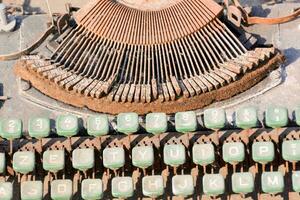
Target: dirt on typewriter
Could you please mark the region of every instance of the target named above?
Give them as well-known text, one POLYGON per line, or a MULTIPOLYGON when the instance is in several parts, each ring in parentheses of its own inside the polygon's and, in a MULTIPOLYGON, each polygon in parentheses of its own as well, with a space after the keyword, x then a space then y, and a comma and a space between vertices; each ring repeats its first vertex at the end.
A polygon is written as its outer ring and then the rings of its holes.
POLYGON ((31 82, 34 87, 46 95, 70 105, 82 108, 87 107, 91 110, 104 113, 115 114, 123 112, 135 112, 139 114, 144 114, 152 112, 164 112, 169 114, 181 111, 200 109, 214 102, 224 100, 236 95, 252 87, 259 82, 269 74, 269 72, 278 67, 284 61, 284 57, 278 50, 275 56, 271 59, 262 64, 262 66, 253 71, 245 74, 238 80, 228 85, 212 91, 196 96, 188 98, 184 97, 181 97, 174 101, 164 102, 157 100, 150 103, 128 103, 130 102, 123 103, 111 101, 106 97, 98 98, 100 99, 85 96, 71 91, 69 92, 33 71, 25 61, 18 61, 14 69, 16 74, 23 79, 31 82))

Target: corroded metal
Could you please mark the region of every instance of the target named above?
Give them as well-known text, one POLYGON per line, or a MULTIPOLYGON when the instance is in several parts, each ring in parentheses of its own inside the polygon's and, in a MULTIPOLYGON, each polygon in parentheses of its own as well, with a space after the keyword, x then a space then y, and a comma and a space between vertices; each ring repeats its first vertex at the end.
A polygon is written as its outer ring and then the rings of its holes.
POLYGON ((230 92, 227 98, 247 89, 266 76, 267 72, 277 66, 281 62, 279 54, 274 48, 259 48, 248 51, 228 28, 217 18, 222 10, 221 6, 211 0, 177 0, 164 2, 158 1, 149 1, 140 9, 132 9, 143 1, 134 2, 129 0, 117 2, 109 0, 93 0, 82 9, 74 16, 78 26, 72 28, 60 43, 49 60, 41 59, 26 59, 18 66, 23 68, 16 69, 17 74, 30 82, 44 93, 54 98, 76 106, 85 106, 101 112, 116 113, 123 111, 116 108, 114 104, 126 103, 125 110, 141 113, 149 112, 144 106, 162 107, 170 102, 176 102, 172 109, 163 110, 168 113, 179 111, 180 102, 186 103, 185 110, 200 108, 218 99, 211 92, 217 92, 223 88, 230 85, 234 87, 235 83, 250 73, 254 73, 246 85, 239 83, 235 93, 230 92), (46 88, 38 84, 35 78, 41 79, 39 82, 49 85, 48 81, 64 91, 62 92, 50 87, 46 88), (24 74, 24 67, 26 71, 32 73, 30 77, 24 74), (102 109, 94 108, 101 102, 102 109), (70 93, 74 99, 67 97, 70 93))

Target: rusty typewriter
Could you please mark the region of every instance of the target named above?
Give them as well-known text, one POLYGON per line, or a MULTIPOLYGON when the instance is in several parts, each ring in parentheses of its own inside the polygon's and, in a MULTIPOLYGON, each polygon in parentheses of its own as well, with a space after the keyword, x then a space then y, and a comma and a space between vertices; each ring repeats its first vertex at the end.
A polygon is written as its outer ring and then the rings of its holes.
MULTIPOLYGON (((80 117, 67 112, 55 118, 36 116, 26 121, 15 118, 0 117, 0 200, 35 200, 48 199, 59 200, 82 199, 86 200, 109 199, 300 199, 300 133, 300 108, 295 108, 292 114, 284 107, 270 105, 266 110, 258 110, 252 106, 236 109, 232 117, 224 108, 209 105, 237 96, 261 82, 284 62, 284 55, 272 45, 247 45, 247 40, 242 40, 236 28, 224 15, 224 5, 211 0, 139 0, 91 0, 85 6, 71 15, 59 16, 48 29, 52 34, 47 41, 48 54, 28 54, 21 57, 14 66, 16 76, 44 96, 78 110, 88 110, 95 113, 80 117)), ((238 20, 240 16, 231 12, 233 20, 238 20)))

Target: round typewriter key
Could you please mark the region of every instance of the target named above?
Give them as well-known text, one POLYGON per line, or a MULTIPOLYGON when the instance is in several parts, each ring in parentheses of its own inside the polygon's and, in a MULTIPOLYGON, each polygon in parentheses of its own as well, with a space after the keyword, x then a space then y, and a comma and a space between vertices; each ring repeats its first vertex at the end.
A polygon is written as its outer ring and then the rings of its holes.
POLYGON ((51 199, 54 200, 71 200, 73 196, 73 184, 71 180, 53 180, 51 183, 51 199))
POLYGON ((164 163, 171 166, 176 167, 180 165, 183 165, 186 161, 186 154, 184 145, 180 144, 173 144, 167 145, 167 143, 164 147, 163 151, 163 155, 164 163))
POLYGON ((241 142, 232 142, 228 143, 224 143, 222 147, 223 159, 224 161, 229 163, 234 164, 244 161, 245 157, 245 148, 243 143, 241 142))
POLYGON ((205 174, 202 179, 203 179, 203 190, 204 194, 211 196, 217 196, 223 194, 225 191, 225 182, 224 177, 220 174, 205 174))
POLYGON ((15 152, 13 156, 13 168, 16 172, 24 174, 30 173, 30 172, 34 171, 35 165, 35 153, 30 151, 22 151, 24 152, 18 151, 20 152, 15 152))
POLYGON ((103 185, 102 180, 98 179, 86 179, 82 181, 81 188, 81 197, 85 200, 92 200, 101 199, 103 195, 103 185))
POLYGON ((13 198, 13 184, 10 182, 0 182, 0 199, 3 200, 12 200, 13 198))
POLYGON ((224 109, 220 109, 212 108, 204 111, 204 124, 206 128, 213 129, 221 129, 225 127, 226 121, 226 115, 224 109))
POLYGON ((156 198, 162 195, 163 195, 164 191, 164 181, 162 176, 158 175, 154 175, 152 176, 144 176, 142 180, 142 187, 143 195, 153 198, 156 198))
POLYGON ((87 121, 87 131, 89 135, 97 137, 108 134, 109 132, 109 123, 107 115, 98 115, 94 116, 90 116, 87 121))
POLYGON ((241 173, 233 173, 232 178, 232 189, 234 193, 236 193, 245 194, 250 193, 254 191, 254 179, 253 175, 249 172, 245 172, 241 173))
POLYGON ((10 151, 9 154, 12 155, 13 151, 13 140, 16 139, 21 138, 22 134, 22 122, 20 119, 16 119, 12 118, 10 119, 6 119, 1 121, 0 124, 0 133, 1 137, 5 138, 5 139, 9 140, 10 151))
POLYGON ((65 154, 64 150, 48 150, 44 152, 43 157, 43 169, 48 171, 56 173, 57 172, 64 169, 65 165, 65 154))
POLYGON ((73 136, 77 134, 79 130, 78 119, 76 116, 70 115, 61 115, 57 117, 56 124, 57 134, 61 136, 68 137, 69 137, 73 136))
POLYGON ((123 199, 125 199, 133 196, 134 192, 134 190, 133 181, 131 177, 114 177, 112 180, 111 186, 112 196, 116 198, 123 199))
POLYGON ((265 193, 267 193, 274 194, 283 192, 284 188, 284 178, 282 173, 278 171, 276 172, 263 172, 261 178, 262 191, 265 193))
POLYGON ((257 126, 258 120, 256 109, 253 107, 246 107, 239 109, 236 113, 236 123, 237 127, 244 129, 249 129, 257 126))
POLYGON ((152 146, 137 146, 132 149, 132 164, 137 167, 142 168, 147 168, 153 165, 154 161, 154 151, 152 146))
POLYGON ((21 137, 22 133, 22 121, 19 119, 4 119, 6 120, 2 120, 0 124, 0 132, 2 137, 6 139, 16 139, 21 137))
POLYGON ((21 200, 42 200, 43 198, 43 186, 42 181, 26 181, 21 183, 21 200))
POLYGON ((175 114, 175 127, 176 131, 185 133, 186 132, 191 132, 196 131, 197 127, 197 120, 195 112, 191 111, 187 111, 189 112, 179 112, 175 114))
POLYGON ((278 128, 286 126, 288 123, 288 112, 286 108, 282 107, 274 107, 272 106, 267 108, 265 115, 266 125, 269 127, 274 128, 278 128))
POLYGON ((50 119, 46 118, 31 118, 29 121, 29 128, 28 126, 29 135, 34 138, 41 138, 48 137, 50 133, 50 119))
POLYGON ((139 128, 139 119, 137 113, 119 113, 117 117, 117 130, 122 133, 129 134, 131 134, 137 132, 139 128))
POLYGON ((265 164, 273 161, 275 157, 275 153, 274 144, 271 142, 254 142, 252 145, 252 159, 256 162, 263 164, 265 164))
POLYGON ((215 150, 213 144, 209 143, 207 144, 194 144, 192 151, 193 162, 196 164, 203 166, 205 166, 211 164, 215 161, 215 150))
POLYGON ((283 159, 287 161, 294 162, 300 161, 300 140, 286 140, 288 141, 283 141, 282 146, 282 155, 283 159))
POLYGON ((147 132, 154 134, 158 134, 166 132, 168 127, 167 116, 165 113, 150 113, 146 115, 146 128, 147 132))
POLYGON ((103 163, 104 167, 108 168, 109 169, 115 170, 120 168, 124 166, 125 164, 125 152, 123 148, 121 147, 115 147, 111 148, 105 148, 103 151, 103 163))
POLYGON ((193 178, 191 175, 174 175, 172 179, 172 191, 174 195, 184 197, 191 195, 194 193, 194 189, 193 178))
POLYGON ((73 168, 83 171, 88 171, 86 170, 90 169, 94 167, 95 160, 94 159, 94 149, 90 148, 85 148, 83 149, 77 149, 73 150, 72 155, 72 162, 73 168))

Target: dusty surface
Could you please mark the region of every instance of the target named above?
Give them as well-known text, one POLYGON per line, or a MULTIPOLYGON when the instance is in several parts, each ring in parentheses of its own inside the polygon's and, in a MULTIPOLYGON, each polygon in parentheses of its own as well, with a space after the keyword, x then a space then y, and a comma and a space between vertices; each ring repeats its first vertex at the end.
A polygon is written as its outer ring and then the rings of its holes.
MULTIPOLYGON (((260 35, 260 43, 271 43, 284 52, 287 58, 286 64, 281 67, 281 71, 282 83, 277 87, 255 98, 226 109, 228 121, 231 125, 234 111, 239 107, 251 105, 257 107, 261 116, 268 105, 280 105, 285 106, 289 109, 290 113, 300 104, 300 53, 300 42, 297 35, 300 35, 300 18, 287 24, 268 26, 262 25, 253 26, 248 28, 250 32, 260 35)), ((60 113, 66 112, 66 110, 49 109, 49 108, 34 104, 26 100, 20 95, 16 77, 13 72, 12 66, 15 64, 15 60, 10 62, 0 62, 0 93, 12 98, 5 102, 0 109, 0 116, 11 117, 18 117, 24 120, 26 130, 28 118, 32 116, 47 116, 54 119, 60 113)), ((16 31, 12 33, 0 33, 0 54, 13 52, 24 48, 37 39, 46 29, 46 22, 50 21, 48 15, 34 15, 18 18, 19 25, 16 31)), ((260 16, 274 17, 288 14, 294 8, 300 6, 300 2, 296 3, 291 3, 277 4, 273 6, 259 5, 255 7, 255 12, 260 16)), ((93 113, 84 108, 79 111, 70 106, 67 106, 69 112, 75 113, 80 116, 93 113)), ((60 10, 64 10, 64 0, 50 0, 51 4, 53 3, 55 9, 60 10)), ((41 9, 47 10, 45 6, 45 1, 36 0, 26 1, 33 7, 41 5, 41 9)), ((62 103, 55 101, 51 101, 51 105, 59 107, 63 107, 62 103)), ((222 103, 212 104, 211 107, 222 107, 222 103)), ((87 1, 72 0, 72 3, 77 2, 83 4, 87 1)), ((42 101, 48 97, 40 95, 42 101)), ((35 90, 31 92, 37 93, 35 90)))
POLYGON ((87 97, 81 94, 68 92, 64 89, 60 88, 54 83, 45 79, 30 69, 30 66, 26 66, 25 62, 20 61, 15 67, 15 73, 23 79, 30 81, 32 85, 46 95, 63 102, 78 107, 87 107, 92 110, 99 112, 113 114, 117 114, 123 112, 135 112, 139 114, 146 114, 152 112, 164 112, 169 114, 182 111, 199 109, 205 107, 213 102, 227 99, 248 89, 260 81, 272 70, 278 67, 283 61, 283 55, 277 54, 276 56, 266 63, 262 63, 260 67, 252 72, 245 74, 238 80, 228 85, 216 90, 193 97, 187 99, 183 97, 175 101, 165 102, 161 102, 157 100, 151 103, 129 103, 111 102, 105 97, 99 99, 95 98, 87 97))
MULTIPOLYGON (((23 6, 25 14, 47 14, 49 11, 47 5, 46 0, 2 0, 2 2, 8 5, 10 5, 23 6)), ((86 4, 86 0, 48 0, 49 2, 50 8, 53 13, 59 13, 66 12, 66 9, 65 4, 70 2, 72 6, 76 7, 80 7, 86 4)))

